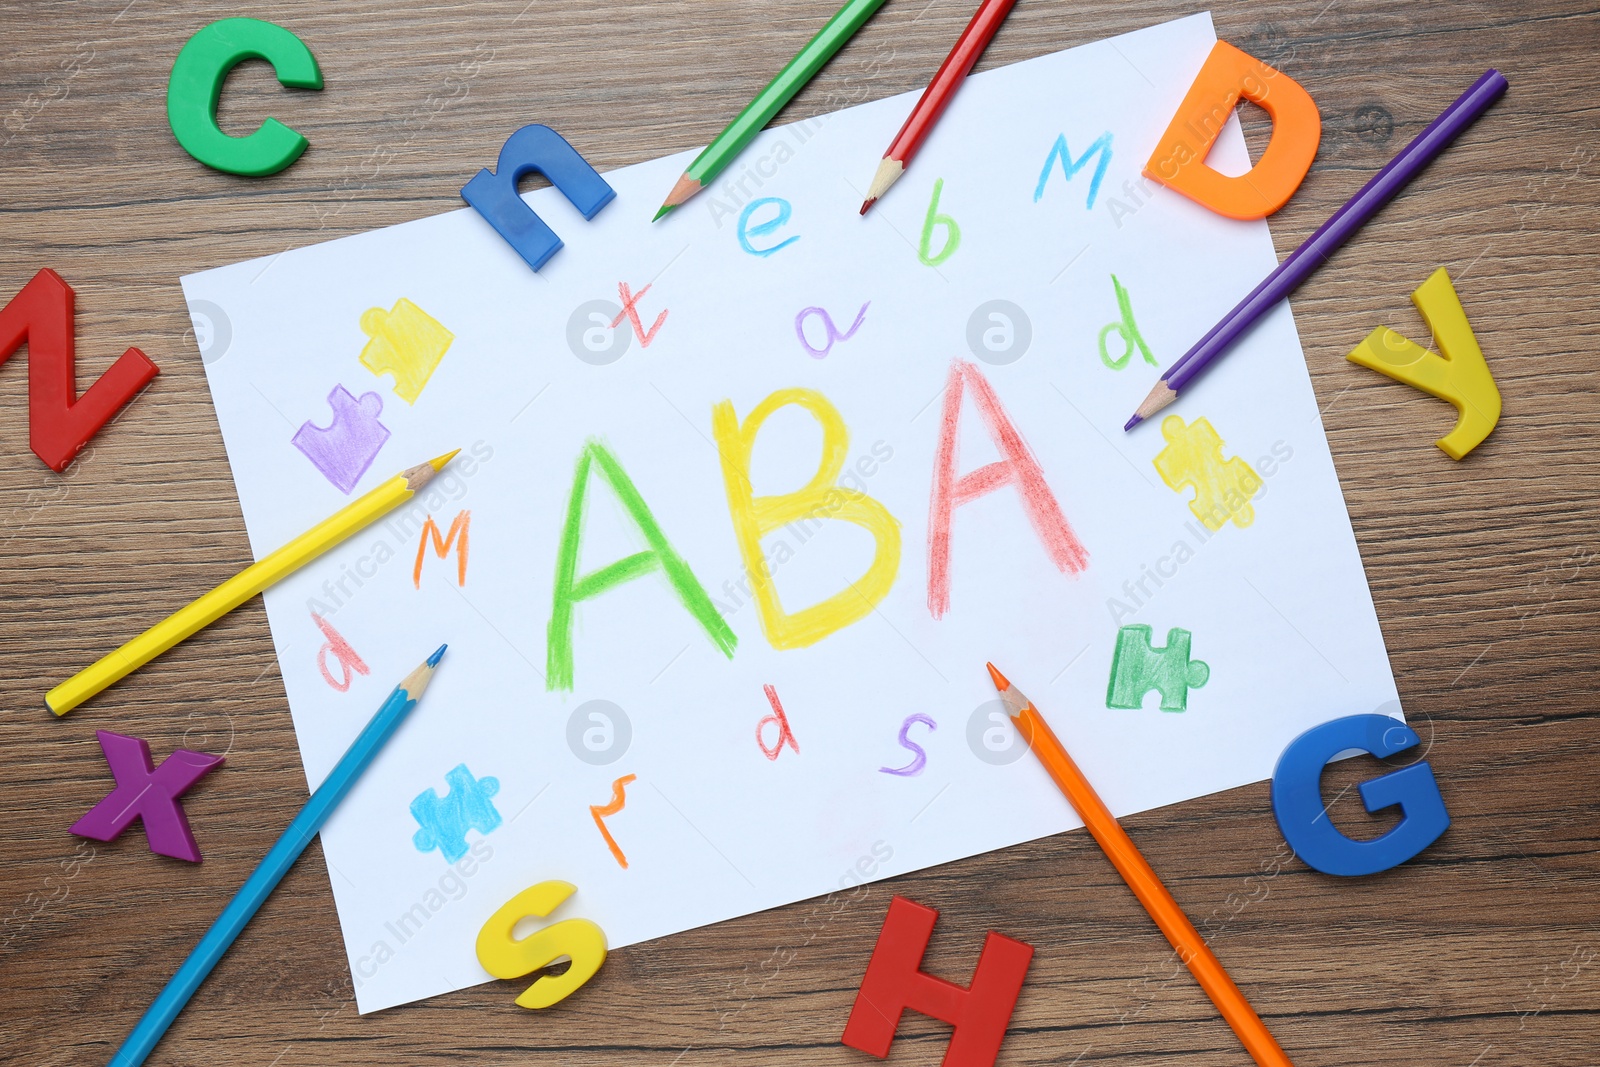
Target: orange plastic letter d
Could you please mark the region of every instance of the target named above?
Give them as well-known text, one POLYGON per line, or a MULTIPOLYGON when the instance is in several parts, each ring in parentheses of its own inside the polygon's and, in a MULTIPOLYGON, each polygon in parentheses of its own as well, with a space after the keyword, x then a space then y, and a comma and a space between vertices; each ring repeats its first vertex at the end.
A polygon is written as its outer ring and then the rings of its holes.
POLYGON ((1316 154, 1321 134, 1320 114, 1309 93, 1293 79, 1224 41, 1217 41, 1145 167, 1143 173, 1213 211, 1230 218, 1245 220, 1263 219, 1283 206, 1304 179, 1316 154), (1224 176, 1204 162, 1223 126, 1241 97, 1260 105, 1272 118, 1273 130, 1265 151, 1250 171, 1235 177, 1224 176))

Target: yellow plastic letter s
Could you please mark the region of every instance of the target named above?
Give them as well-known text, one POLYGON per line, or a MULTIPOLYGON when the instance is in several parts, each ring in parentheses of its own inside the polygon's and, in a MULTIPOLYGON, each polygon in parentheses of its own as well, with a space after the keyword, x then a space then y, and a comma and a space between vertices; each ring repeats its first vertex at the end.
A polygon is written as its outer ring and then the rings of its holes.
POLYGON ((586 919, 568 919, 543 928, 525 938, 516 939, 512 932, 517 923, 529 916, 545 918, 577 890, 575 886, 560 880, 540 882, 515 896, 491 916, 478 933, 475 950, 480 963, 494 978, 513 979, 545 967, 563 957, 572 959, 569 969, 559 976, 543 975, 532 983, 516 1000, 517 1005, 531 1009, 550 1007, 576 990, 598 971, 607 954, 606 936, 596 924, 586 919))

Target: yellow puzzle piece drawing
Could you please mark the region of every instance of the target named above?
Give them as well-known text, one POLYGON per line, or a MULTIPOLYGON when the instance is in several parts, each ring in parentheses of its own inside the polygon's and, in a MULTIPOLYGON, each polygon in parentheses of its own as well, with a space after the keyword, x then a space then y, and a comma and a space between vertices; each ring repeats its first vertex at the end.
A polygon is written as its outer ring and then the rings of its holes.
POLYGON ((1411 295, 1414 303, 1432 331, 1442 355, 1427 350, 1383 326, 1376 329, 1347 356, 1349 360, 1452 403, 1459 413, 1456 427, 1435 445, 1458 461, 1484 440, 1495 427, 1502 408, 1502 399, 1445 268, 1439 268, 1411 295))
POLYGON ((388 312, 380 307, 370 308, 361 315, 360 328, 370 339, 360 354, 360 362, 375 375, 392 374, 394 382, 394 392, 409 404, 413 405, 454 339, 453 334, 411 301, 401 297, 388 312))
POLYGON ((1154 459, 1153 464, 1167 486, 1175 490, 1188 486, 1194 488, 1195 496, 1189 503, 1190 509, 1209 530, 1218 531, 1230 520, 1240 528, 1248 527, 1255 519, 1250 501, 1263 486, 1262 479, 1248 462, 1236 456, 1224 459, 1222 449, 1225 443, 1205 417, 1186 425, 1181 416, 1169 415, 1162 421, 1162 433, 1168 443, 1154 459))

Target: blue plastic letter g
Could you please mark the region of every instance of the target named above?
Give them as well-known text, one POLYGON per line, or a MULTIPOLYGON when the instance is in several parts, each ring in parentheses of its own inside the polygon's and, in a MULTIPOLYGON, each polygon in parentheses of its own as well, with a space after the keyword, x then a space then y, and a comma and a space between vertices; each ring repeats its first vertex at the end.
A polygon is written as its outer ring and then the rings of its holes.
POLYGON ((528 174, 538 172, 546 177, 589 220, 616 196, 614 190, 563 137, 545 125, 533 124, 515 131, 502 146, 495 173, 484 168, 460 190, 462 197, 479 212, 536 272, 564 243, 517 193, 518 182, 528 174))
POLYGON ((1273 810, 1286 841, 1303 861, 1321 872, 1342 876, 1360 876, 1380 872, 1407 861, 1436 840, 1451 823, 1431 768, 1425 760, 1360 784, 1359 791, 1369 814, 1398 803, 1404 814, 1399 824, 1381 836, 1365 842, 1350 839, 1333 826, 1321 799, 1320 778, 1324 767, 1337 753, 1356 748, 1381 758, 1404 751, 1420 743, 1417 734, 1398 720, 1378 713, 1348 716, 1314 727, 1291 742, 1278 760, 1272 783, 1273 810))

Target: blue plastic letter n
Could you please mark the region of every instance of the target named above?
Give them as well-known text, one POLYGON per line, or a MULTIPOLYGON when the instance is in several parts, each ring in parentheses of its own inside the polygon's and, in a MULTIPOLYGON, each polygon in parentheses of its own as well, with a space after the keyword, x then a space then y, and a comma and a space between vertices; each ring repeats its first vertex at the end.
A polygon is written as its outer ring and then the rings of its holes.
POLYGON ((1354 876, 1373 874, 1406 862, 1436 840, 1451 823, 1431 768, 1424 760, 1360 784, 1358 789, 1368 813, 1399 804, 1403 814, 1399 824, 1375 839, 1360 841, 1345 836, 1332 823, 1321 798, 1320 779, 1324 766, 1338 754, 1354 748, 1382 758, 1417 746, 1420 738, 1401 721, 1382 714, 1361 714, 1337 719, 1312 728, 1290 743, 1281 756, 1274 771, 1271 794, 1274 812, 1286 841, 1306 864, 1329 875, 1354 876))
POLYGON ((529 173, 541 173, 589 220, 616 196, 612 188, 563 137, 547 126, 536 124, 517 129, 503 144, 494 173, 484 168, 460 190, 462 197, 479 212, 536 272, 564 243, 517 193, 518 182, 529 173))

